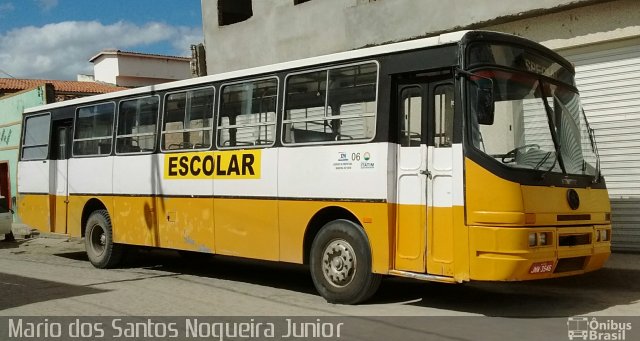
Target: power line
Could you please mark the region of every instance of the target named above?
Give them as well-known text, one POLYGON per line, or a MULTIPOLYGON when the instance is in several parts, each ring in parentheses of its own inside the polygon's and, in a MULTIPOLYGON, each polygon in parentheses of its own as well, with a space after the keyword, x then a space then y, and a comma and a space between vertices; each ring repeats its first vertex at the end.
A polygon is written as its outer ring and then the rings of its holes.
POLYGON ((1 69, 0 68, 0 72, 10 77, 11 78, 15 79, 17 78, 12 75, 1 69))

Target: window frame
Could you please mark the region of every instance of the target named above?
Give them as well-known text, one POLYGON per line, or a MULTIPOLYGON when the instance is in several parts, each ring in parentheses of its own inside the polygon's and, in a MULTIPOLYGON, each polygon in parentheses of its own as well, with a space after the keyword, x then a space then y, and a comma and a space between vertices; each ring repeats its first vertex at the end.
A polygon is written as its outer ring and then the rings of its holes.
POLYGON ((117 104, 116 116, 116 120, 114 130, 115 137, 113 142, 114 150, 115 155, 138 155, 153 154, 157 150, 158 136, 158 125, 159 115, 161 111, 161 99, 159 95, 154 95, 152 94, 150 95, 124 99, 119 100, 117 104), (120 121, 120 105, 124 102, 133 101, 146 98, 154 98, 154 97, 158 99, 157 112, 156 114, 155 129, 154 133, 148 133, 136 134, 118 135, 118 129, 120 121), (154 138, 154 147, 153 151, 121 153, 117 152, 117 141, 119 137, 123 138, 139 136, 151 136, 153 134, 154 138))
POLYGON ((82 106, 77 106, 74 111, 74 117, 72 144, 71 148, 72 150, 71 157, 74 158, 101 157, 105 157, 113 155, 115 150, 114 145, 115 137, 115 129, 116 115, 118 106, 115 100, 86 105, 82 106), (79 110, 85 108, 97 106, 110 103, 113 104, 113 116, 111 128, 112 130, 110 138, 111 140, 111 148, 110 153, 106 154, 98 154, 76 155, 75 150, 75 141, 84 141, 104 139, 108 136, 106 136, 78 139, 74 138, 77 131, 78 115, 79 110))
MULTIPOLYGON (((379 95, 380 77, 380 62, 376 59, 345 64, 333 65, 325 67, 308 69, 291 73, 287 73, 284 79, 281 113, 282 118, 280 124, 280 141, 283 146, 329 145, 344 144, 369 143, 376 139, 377 133, 379 95), (374 117, 373 136, 368 139, 363 139, 351 140, 347 139, 343 140, 308 142, 287 142, 284 140, 285 132, 285 125, 289 123, 310 122, 320 121, 318 118, 309 118, 301 120, 297 120, 285 119, 288 79, 292 76, 316 72, 326 71, 329 78, 330 70, 344 68, 352 66, 364 65, 373 63, 376 67, 375 102, 375 111, 373 116, 347 115, 339 115, 331 119, 349 119, 369 117, 374 117)), ((329 84, 327 81, 325 99, 325 115, 324 121, 328 120, 326 115, 328 106, 328 101, 330 94, 329 84)))
POLYGON ((192 152, 201 151, 210 151, 214 144, 213 141, 213 135, 215 131, 215 126, 214 125, 216 117, 216 103, 215 103, 217 91, 216 87, 213 84, 201 87, 178 90, 165 93, 162 99, 162 110, 158 110, 162 113, 162 119, 161 124, 159 127, 159 146, 158 150, 162 153, 181 153, 192 151, 192 152), (211 132, 209 142, 210 142, 209 147, 193 149, 164 149, 163 143, 163 134, 168 132, 177 133, 188 133, 198 131, 206 131, 207 129, 195 128, 165 131, 164 129, 164 125, 166 117, 166 105, 168 96, 175 94, 193 92, 207 89, 213 89, 212 117, 212 125, 209 129, 211 132))
POLYGON ((51 145, 52 121, 52 117, 51 112, 45 112, 32 115, 25 116, 22 131, 21 145, 20 152, 20 161, 36 161, 47 160, 49 156, 51 145), (43 117, 48 115, 49 119, 49 129, 48 140, 46 144, 30 145, 25 145, 26 137, 27 121, 32 118, 39 117, 43 117), (32 158, 24 159, 24 152, 25 148, 42 147, 44 146, 48 147, 46 154, 43 158, 32 158))
MULTIPOLYGON (((227 150, 250 149, 270 148, 274 146, 277 140, 279 115, 278 107, 280 98, 280 77, 276 75, 231 82, 223 83, 219 85, 220 90, 218 96, 215 134, 216 138, 215 145, 218 150, 227 150), (276 80, 276 96, 275 121, 271 124, 245 125, 240 126, 236 125, 232 126, 234 128, 256 127, 273 125, 274 127, 273 133, 275 138, 271 144, 258 145, 232 146, 219 146, 218 135, 220 127, 221 113, 222 96, 224 87, 234 85, 256 82, 273 79, 274 79, 276 80)), ((223 128, 228 130, 230 128, 223 128)))

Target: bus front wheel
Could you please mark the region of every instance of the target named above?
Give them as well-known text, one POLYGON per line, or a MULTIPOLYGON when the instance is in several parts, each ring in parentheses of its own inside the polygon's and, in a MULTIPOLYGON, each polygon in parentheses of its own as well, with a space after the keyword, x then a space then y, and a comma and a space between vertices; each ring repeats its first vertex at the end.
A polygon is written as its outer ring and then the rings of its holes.
POLYGON ((86 223, 85 236, 85 246, 87 255, 92 265, 98 268, 111 268, 116 266, 122 258, 124 250, 122 245, 114 244, 111 221, 107 210, 97 210, 90 215, 86 223))
POLYGON ((355 304, 365 301, 372 296, 379 287, 381 276, 371 272, 372 259, 368 239, 362 228, 349 220, 335 220, 325 225, 318 233, 312 243, 310 254, 310 271, 315 286, 319 293, 330 303, 355 304))

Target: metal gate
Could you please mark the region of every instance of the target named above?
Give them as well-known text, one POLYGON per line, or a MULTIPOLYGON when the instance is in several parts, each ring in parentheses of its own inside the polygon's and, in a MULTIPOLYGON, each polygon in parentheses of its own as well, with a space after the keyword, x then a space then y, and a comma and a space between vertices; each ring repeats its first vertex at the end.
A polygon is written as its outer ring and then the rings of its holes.
POLYGON ((559 52, 574 63, 577 72, 576 81, 581 94, 583 107, 588 118, 595 131, 601 158, 602 172, 606 179, 612 205, 612 216, 613 228, 612 249, 623 251, 640 251, 640 39, 629 40, 598 44, 559 52))

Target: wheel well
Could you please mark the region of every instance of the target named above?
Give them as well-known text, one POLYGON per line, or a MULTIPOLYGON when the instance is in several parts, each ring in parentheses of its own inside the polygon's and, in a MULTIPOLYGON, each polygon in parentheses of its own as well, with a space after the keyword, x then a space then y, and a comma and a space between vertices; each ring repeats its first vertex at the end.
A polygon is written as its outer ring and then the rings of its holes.
POLYGON ((83 209, 81 221, 81 237, 83 237, 85 233, 86 225, 88 219, 91 214, 97 210, 106 210, 105 205, 99 200, 95 198, 91 198, 85 205, 83 209))
POLYGON ((303 263, 308 265, 309 259, 309 255, 312 243, 320 229, 328 223, 338 219, 343 219, 351 221, 357 225, 361 225, 360 221, 356 217, 356 216, 349 211, 341 207, 332 206, 330 207, 325 207, 314 215, 308 224, 305 232, 303 244, 303 263))

